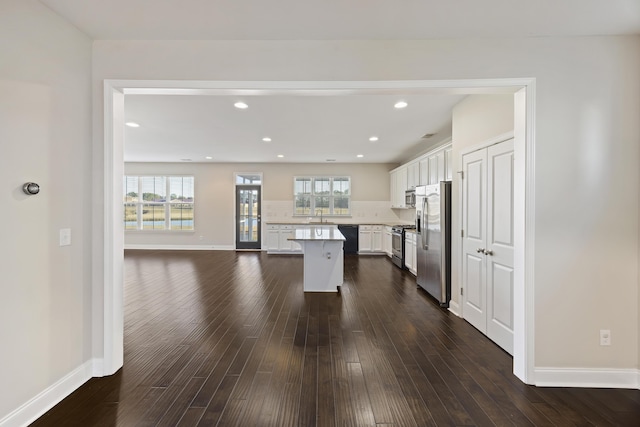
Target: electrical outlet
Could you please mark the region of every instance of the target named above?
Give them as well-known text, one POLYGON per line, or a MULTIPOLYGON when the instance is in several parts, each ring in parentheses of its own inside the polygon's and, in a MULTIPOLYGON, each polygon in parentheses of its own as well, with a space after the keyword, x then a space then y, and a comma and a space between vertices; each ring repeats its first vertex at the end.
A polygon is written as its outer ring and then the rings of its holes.
POLYGON ((71 245, 71 229, 60 229, 59 234, 59 246, 67 246, 71 245))
POLYGON ((610 346, 611 344, 611 334, 610 330, 600 330, 600 345, 603 346, 610 346))
POLYGON ((204 238, 204 236, 199 236, 199 240, 202 241, 204 238))

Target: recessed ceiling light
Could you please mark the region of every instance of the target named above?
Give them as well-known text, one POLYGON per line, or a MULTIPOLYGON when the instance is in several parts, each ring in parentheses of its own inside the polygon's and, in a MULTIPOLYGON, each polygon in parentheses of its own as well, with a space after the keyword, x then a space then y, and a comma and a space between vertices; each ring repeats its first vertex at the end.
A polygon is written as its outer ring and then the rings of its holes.
POLYGON ((125 125, 129 127, 136 128, 137 128, 141 126, 137 123, 133 122, 126 122, 125 125))
POLYGON ((335 159, 326 159, 327 162, 334 162, 337 160, 335 159))
POLYGON ((263 140, 262 141, 266 142, 270 142, 273 140, 269 137, 265 137, 261 139, 263 140))
POLYGON ((242 102, 237 102, 233 105, 237 108, 240 109, 244 109, 248 108, 248 105, 246 103, 242 102))
POLYGON ((357 156, 358 158, 362 158, 365 156, 362 154, 358 154, 357 156))
POLYGON ((404 108, 408 106, 408 103, 404 101, 399 101, 393 106, 397 109, 401 109, 404 108))
POLYGON ((281 154, 278 154, 277 156, 278 158, 282 158, 285 156, 281 154))
POLYGON ((376 136, 371 136, 369 139, 370 142, 375 142, 379 140, 380 139, 376 136))
POLYGON ((205 159, 210 160, 214 157, 208 156, 206 156, 205 159))
POLYGON ((184 158, 186 159, 181 159, 181 161, 186 162, 190 162, 193 160, 189 158, 184 158))

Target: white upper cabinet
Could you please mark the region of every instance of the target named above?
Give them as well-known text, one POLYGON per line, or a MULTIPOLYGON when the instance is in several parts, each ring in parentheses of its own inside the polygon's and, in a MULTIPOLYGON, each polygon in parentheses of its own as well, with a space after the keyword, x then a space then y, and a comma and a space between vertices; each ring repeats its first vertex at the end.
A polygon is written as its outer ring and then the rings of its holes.
POLYGON ((390 192, 391 206, 394 208, 405 208, 405 191, 407 190, 408 180, 408 170, 407 166, 403 166, 390 172, 390 192))
POLYGON ((421 185, 425 185, 436 184, 441 181, 448 180, 452 180, 453 173, 452 166, 452 145, 448 144, 409 162, 397 168, 390 172, 390 195, 391 207, 396 208, 406 208, 405 199, 405 191, 421 185))
POLYGON ((428 158, 421 158, 419 162, 419 173, 420 177, 419 181, 419 185, 427 185, 429 180, 429 167, 428 158))
POLYGON ((444 150, 445 168, 445 180, 452 180, 453 172, 453 167, 452 148, 450 147, 444 150))
POLYGON ((420 185, 420 161, 414 161, 408 165, 407 176, 408 176, 407 189, 415 189, 416 186, 420 185))

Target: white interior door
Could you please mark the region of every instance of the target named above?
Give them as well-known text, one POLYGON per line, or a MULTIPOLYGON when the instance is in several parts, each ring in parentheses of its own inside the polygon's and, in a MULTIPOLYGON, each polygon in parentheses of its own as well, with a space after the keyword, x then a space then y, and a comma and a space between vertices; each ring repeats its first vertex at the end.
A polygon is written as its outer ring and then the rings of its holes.
POLYGON ((487 210, 487 249, 486 253, 487 271, 487 335, 510 354, 513 354, 513 328, 514 254, 514 180, 513 139, 487 148, 487 171, 488 175, 487 210))
POLYGON ((463 156, 463 229, 465 233, 463 240, 463 312, 464 318, 508 352, 513 354, 513 296, 514 274, 513 262, 514 256, 514 181, 513 140, 509 140, 463 156))
POLYGON ((462 297, 464 318, 480 331, 486 334, 487 330, 486 313, 486 266, 484 253, 486 238, 486 166, 487 160, 486 148, 463 156, 463 228, 464 233, 463 240, 462 276, 463 284, 463 293, 462 297))

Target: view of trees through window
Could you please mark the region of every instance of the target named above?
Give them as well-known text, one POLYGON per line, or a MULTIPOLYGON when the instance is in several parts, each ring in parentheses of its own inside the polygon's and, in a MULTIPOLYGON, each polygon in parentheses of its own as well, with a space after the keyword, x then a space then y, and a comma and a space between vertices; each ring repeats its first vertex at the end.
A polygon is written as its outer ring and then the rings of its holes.
POLYGON ((194 176, 125 176, 124 183, 124 222, 125 230, 194 230, 194 176))
POLYGON ((350 177, 294 177, 294 215, 316 216, 321 214, 324 215, 350 215, 350 177))

